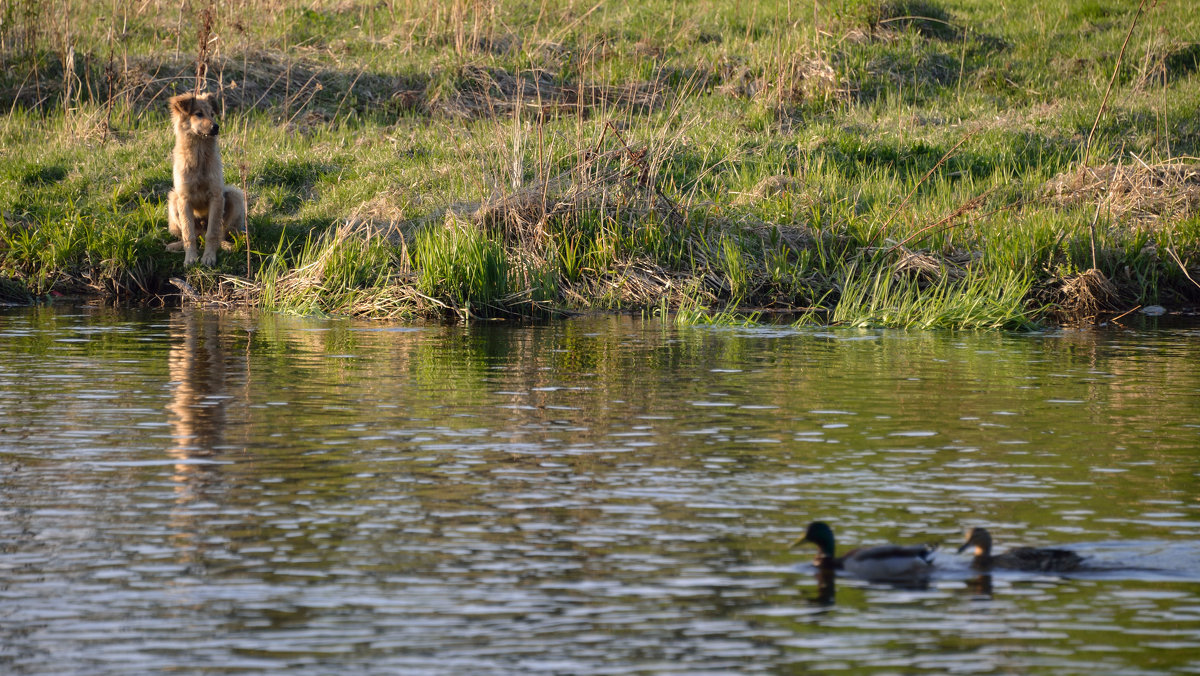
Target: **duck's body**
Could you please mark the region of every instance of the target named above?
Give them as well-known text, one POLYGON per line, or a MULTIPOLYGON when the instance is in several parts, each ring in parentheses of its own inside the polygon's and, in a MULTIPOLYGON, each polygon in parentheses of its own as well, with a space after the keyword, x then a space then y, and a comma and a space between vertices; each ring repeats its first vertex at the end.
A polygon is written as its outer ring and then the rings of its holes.
POLYGON ((923 545, 911 546, 887 545, 870 547, 853 549, 841 557, 833 559, 834 568, 844 570, 859 577, 870 579, 891 579, 912 577, 927 574, 931 569, 933 564, 929 559, 933 550, 923 545))
POLYGON ((1054 572, 1070 572, 1078 569, 1083 562, 1083 557, 1072 551, 1064 549, 1024 547, 1015 548, 996 556, 991 553, 992 542, 990 534, 984 527, 974 527, 967 531, 965 543, 957 550, 961 552, 972 545, 975 549, 975 555, 971 565, 978 570, 990 570, 994 568, 1027 571, 1054 572))
POLYGON ((813 564, 826 570, 844 570, 858 577, 871 580, 898 580, 918 578, 928 575, 934 565, 930 559, 933 549, 923 545, 912 546, 884 545, 852 549, 841 557, 835 556, 835 542, 832 529, 824 522, 814 522, 809 525, 805 535, 799 542, 809 542, 817 545, 819 552, 813 564))

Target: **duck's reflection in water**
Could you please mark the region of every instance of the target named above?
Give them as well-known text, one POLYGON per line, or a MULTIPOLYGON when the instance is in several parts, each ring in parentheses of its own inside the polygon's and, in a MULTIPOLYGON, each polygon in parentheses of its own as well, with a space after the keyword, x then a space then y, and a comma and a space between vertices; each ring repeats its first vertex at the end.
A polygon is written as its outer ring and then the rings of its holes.
MULTIPOLYGON (((835 604, 836 584, 836 571, 826 567, 815 567, 814 578, 816 582, 816 595, 808 599, 810 603, 817 605, 831 605, 835 604)), ((905 578, 885 579, 875 579, 855 578, 865 581, 873 586, 878 585, 906 591, 924 591, 931 588, 931 578, 927 574, 905 578)), ((991 590, 991 579, 988 574, 971 581, 986 585, 987 592, 979 592, 990 594, 991 590), (982 582, 982 578, 986 578, 986 582, 982 582)))
POLYGON ((977 596, 991 598, 993 595, 993 583, 991 574, 982 574, 967 580, 967 589, 970 594, 977 596))
POLYGON ((835 603, 836 585, 836 576, 835 571, 827 568, 817 568, 814 575, 817 585, 817 594, 808 600, 814 605, 831 606, 835 603))

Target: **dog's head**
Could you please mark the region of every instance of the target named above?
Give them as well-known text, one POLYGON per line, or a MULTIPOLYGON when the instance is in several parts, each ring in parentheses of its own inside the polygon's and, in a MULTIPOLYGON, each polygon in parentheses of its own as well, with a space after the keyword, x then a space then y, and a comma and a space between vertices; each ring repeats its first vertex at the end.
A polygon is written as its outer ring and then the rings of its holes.
POLYGON ((189 133, 203 137, 216 137, 220 129, 215 116, 215 99, 212 93, 207 93, 200 94, 186 93, 169 98, 170 113, 178 133, 189 133))

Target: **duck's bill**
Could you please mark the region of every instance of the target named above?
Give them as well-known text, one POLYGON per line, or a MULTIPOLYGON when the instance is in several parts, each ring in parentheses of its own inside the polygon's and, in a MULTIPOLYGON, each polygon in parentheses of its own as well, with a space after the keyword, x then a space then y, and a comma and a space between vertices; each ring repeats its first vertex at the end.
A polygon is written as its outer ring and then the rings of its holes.
POLYGON ((961 553, 970 546, 970 542, 965 542, 957 549, 957 553, 961 553))
POLYGON ((805 543, 809 542, 807 535, 799 538, 791 543, 788 548, 790 549, 798 546, 805 543))

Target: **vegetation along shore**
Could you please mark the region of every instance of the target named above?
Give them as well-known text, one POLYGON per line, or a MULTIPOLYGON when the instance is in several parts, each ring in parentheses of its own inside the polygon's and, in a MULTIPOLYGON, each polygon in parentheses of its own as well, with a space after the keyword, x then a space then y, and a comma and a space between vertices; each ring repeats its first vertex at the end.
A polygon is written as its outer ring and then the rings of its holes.
POLYGON ((1200 17, 1193 0, 950 0, 803 2, 767 0, 517 0, 239 0, 228 2, 145 0, 6 0, 0 11, 0 303, 85 293, 131 302, 170 302, 176 296, 222 305, 383 318, 535 318, 580 311, 621 310, 670 313, 686 321, 739 321, 772 312, 800 321, 856 326, 1007 328, 1119 315, 1142 306, 1194 307, 1200 299, 1200 17), (247 193, 249 237, 239 234, 214 267, 183 266, 183 253, 168 250, 166 201, 172 185, 169 96, 197 89, 217 93, 226 181, 247 193))

